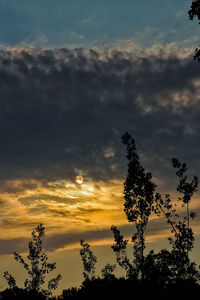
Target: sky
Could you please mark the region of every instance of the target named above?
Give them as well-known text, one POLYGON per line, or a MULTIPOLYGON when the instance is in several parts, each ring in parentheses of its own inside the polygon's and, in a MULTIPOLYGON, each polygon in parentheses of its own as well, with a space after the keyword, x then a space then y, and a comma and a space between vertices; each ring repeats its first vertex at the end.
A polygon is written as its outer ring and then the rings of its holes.
MULTIPOLYGON (((79 252, 79 240, 84 239, 89 241, 99 260, 97 270, 107 263, 115 260, 110 247, 113 241, 110 225, 117 225, 125 237, 130 237, 134 230, 134 226, 128 222, 123 209, 123 185, 127 171, 126 149, 121 142, 121 137, 127 130, 135 139, 139 156, 144 167, 151 172, 160 192, 170 193, 175 200, 177 179, 171 164, 171 158, 176 157, 187 163, 190 176, 200 176, 200 141, 199 137, 200 127, 200 64, 192 59, 194 51, 199 44, 200 27, 197 20, 190 22, 187 13, 190 7, 191 1, 181 0, 111 0, 107 1, 77 0, 0 0, 0 193, 0 270, 1 274, 0 285, 2 289, 6 288, 6 282, 2 277, 3 271, 7 270, 16 276, 17 282, 22 285, 24 274, 22 268, 15 263, 12 255, 13 251, 25 252, 33 230, 41 221, 46 229, 45 247, 51 260, 57 261, 57 272, 61 272, 63 276, 59 291, 64 288, 80 284, 82 277, 82 269, 79 252)), ((147 229, 147 249, 167 247, 167 238, 170 231, 164 219, 152 216, 147 229)), ((197 213, 197 217, 193 224, 195 234, 198 241, 200 232, 198 213, 200 209, 198 192, 191 205, 197 213)), ((198 246, 191 254, 198 263, 198 246)), ((131 256, 131 245, 129 251, 131 256)))

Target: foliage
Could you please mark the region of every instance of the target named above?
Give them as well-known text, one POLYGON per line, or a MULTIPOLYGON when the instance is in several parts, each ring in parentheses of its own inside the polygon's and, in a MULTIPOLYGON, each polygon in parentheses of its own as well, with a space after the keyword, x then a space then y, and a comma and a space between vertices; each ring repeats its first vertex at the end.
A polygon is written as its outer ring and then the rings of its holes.
POLYGON ((116 264, 112 265, 108 263, 109 264, 106 264, 104 268, 101 270, 102 278, 108 280, 112 280, 116 277, 113 275, 114 270, 116 269, 116 265, 114 265, 116 264))
POLYGON ((172 247, 172 253, 175 258, 171 260, 175 263, 174 270, 174 277, 179 280, 182 279, 189 279, 197 280, 199 276, 199 273, 196 269, 196 264, 190 262, 189 253, 192 249, 194 245, 194 235, 191 227, 190 226, 190 220, 195 218, 195 212, 191 211, 190 213, 190 202, 193 195, 197 190, 198 183, 198 179, 195 175, 191 182, 188 181, 187 170, 186 163, 181 164, 177 159, 173 158, 172 163, 173 167, 177 170, 176 174, 179 178, 179 183, 177 187, 177 191, 182 195, 177 199, 177 202, 181 202, 181 207, 186 207, 186 211, 182 218, 177 212, 177 203, 172 203, 170 196, 167 194, 163 200, 162 196, 157 192, 155 198, 155 204, 154 211, 159 217, 162 213, 166 217, 167 221, 171 228, 171 232, 173 235, 173 237, 169 237, 168 239, 172 247))
POLYGON ((123 143, 127 146, 128 172, 124 186, 125 212, 129 221, 136 224, 136 233, 132 236, 134 260, 132 264, 127 256, 126 251, 128 240, 124 240, 119 229, 115 226, 110 227, 113 232, 115 243, 112 247, 116 255, 117 262, 126 272, 126 278, 133 280, 142 279, 142 281, 150 281, 159 283, 164 289, 166 285, 179 282, 183 280, 189 280, 195 283, 199 280, 200 274, 195 263, 190 261, 189 254, 194 245, 194 235, 190 223, 196 216, 194 211, 190 211, 190 202, 192 197, 197 190, 198 184, 198 179, 195 175, 191 181, 188 179, 186 163, 181 163, 175 158, 172 159, 172 165, 176 170, 176 174, 179 179, 177 190, 180 194, 175 204, 167 193, 163 198, 160 193, 155 192, 156 185, 152 181, 152 174, 149 172, 146 173, 144 169, 140 164, 139 157, 136 152, 135 140, 127 133, 122 138, 123 143), (145 247, 144 240, 145 242, 144 234, 147 223, 152 212, 159 216, 163 215, 170 226, 172 235, 168 239, 171 246, 171 251, 163 249, 156 255, 152 249, 145 257, 144 252, 145 247), (180 206, 185 210, 185 214, 177 212, 180 206))
POLYGON ((169 284, 173 282, 174 266, 174 257, 171 252, 165 249, 162 249, 159 253, 155 254, 153 250, 150 251, 145 258, 144 270, 145 276, 145 280, 149 282, 155 287, 162 289, 160 290, 165 290, 169 284))
POLYGON ((90 247, 89 243, 87 243, 83 240, 81 240, 80 243, 81 246, 80 253, 83 264, 83 266, 84 270, 83 275, 86 281, 87 280, 93 280, 95 277, 95 265, 97 261, 97 257, 95 256, 90 248, 90 247))
POLYGON ((7 289, 1 293, 1 299, 4 300, 12 300, 10 299, 19 300, 28 300, 26 299, 33 300, 37 299, 40 300, 44 300, 47 298, 44 295, 38 292, 34 291, 27 291, 26 289, 22 289, 17 287, 15 287, 11 289, 7 289))
POLYGON ((79 291, 81 290, 75 287, 74 287, 67 289, 63 290, 62 295, 58 297, 58 300, 67 299, 79 299, 79 291))
POLYGON ((116 260, 120 267, 122 267, 126 272, 126 278, 129 279, 133 278, 136 279, 137 277, 136 270, 131 263, 127 256, 126 252, 126 248, 128 241, 123 239, 123 235, 120 234, 120 230, 115 226, 112 226, 111 229, 113 232, 115 244, 111 246, 113 250, 116 255, 116 260))
MULTIPOLYGON (((191 20, 193 20, 196 16, 199 22, 200 25, 200 0, 193 0, 191 6, 190 10, 188 12, 190 21, 191 20)), ((195 51, 194 58, 196 60, 199 62, 200 62, 200 49, 198 46, 195 51)))
POLYGON ((173 299, 177 297, 177 299, 181 298, 184 299, 189 296, 199 294, 200 290, 200 287, 196 284, 188 282, 180 282, 176 284, 172 283, 168 284, 167 288, 161 289, 159 285, 155 282, 151 281, 135 281, 127 279, 120 277, 122 278, 115 278, 111 281, 106 279, 96 278, 91 281, 85 281, 79 289, 73 289, 65 290, 62 295, 58 298, 59 300, 74 299, 117 299, 121 299, 130 297, 138 299, 148 298, 153 297, 153 299, 159 299, 164 296, 164 299, 171 298, 173 299))
MULTIPOLYGON (((36 293, 40 293, 47 297, 52 295, 52 291, 56 289, 58 285, 59 280, 62 278, 60 274, 55 278, 51 279, 48 283, 48 290, 43 289, 42 287, 45 282, 45 276, 56 268, 56 263, 48 263, 48 258, 47 254, 43 251, 43 238, 45 234, 45 228, 40 223, 32 233, 32 239, 29 243, 29 253, 27 259, 31 262, 28 264, 18 252, 14 252, 14 257, 16 261, 22 264, 24 268, 27 272, 29 277, 25 279, 24 286, 25 290, 36 293)), ((7 281, 10 289, 16 288, 16 283, 14 278, 6 271, 4 273, 4 277, 7 281)))
POLYGON ((200 19, 200 1, 198 0, 193 0, 191 6, 190 10, 188 12, 190 20, 193 20, 195 16, 196 17, 198 18, 199 21, 200 19))

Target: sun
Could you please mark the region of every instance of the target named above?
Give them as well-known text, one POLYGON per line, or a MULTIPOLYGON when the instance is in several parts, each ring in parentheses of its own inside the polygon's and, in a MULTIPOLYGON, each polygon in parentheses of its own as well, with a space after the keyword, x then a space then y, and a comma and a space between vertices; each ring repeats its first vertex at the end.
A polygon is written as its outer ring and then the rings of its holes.
POLYGON ((83 182, 83 177, 81 176, 76 176, 75 182, 81 185, 83 182))

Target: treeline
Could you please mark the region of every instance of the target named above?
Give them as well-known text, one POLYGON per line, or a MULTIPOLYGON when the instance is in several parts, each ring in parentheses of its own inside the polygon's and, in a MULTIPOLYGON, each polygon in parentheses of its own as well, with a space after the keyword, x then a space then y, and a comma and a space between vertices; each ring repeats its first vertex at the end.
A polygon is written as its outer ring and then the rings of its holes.
POLYGON ((114 238, 114 242, 112 248, 116 257, 116 265, 107 264, 101 271, 101 275, 95 276, 95 266, 97 262, 97 258, 91 249, 89 244, 83 240, 80 241, 80 253, 83 264, 83 275, 84 279, 80 287, 63 290, 62 295, 53 298, 53 293, 62 277, 59 273, 55 278, 46 282, 46 275, 56 268, 56 263, 48 263, 48 258, 43 248, 43 239, 45 232, 45 228, 40 224, 32 233, 32 239, 29 243, 29 252, 26 260, 17 252, 13 253, 16 261, 22 264, 28 276, 25 280, 23 289, 18 287, 15 279, 8 271, 4 272, 4 277, 7 281, 9 287, 0 294, 1 299, 55 299, 59 300, 70 299, 99 299, 104 297, 111 298, 122 296, 131 295, 135 297, 148 296, 159 297, 164 296, 175 297, 173 296, 184 297, 189 296, 195 292, 200 292, 200 284, 199 286, 200 273, 199 268, 195 262, 191 261, 189 255, 194 246, 194 234, 191 225, 192 220, 196 217, 195 212, 191 210, 191 200, 198 187, 198 179, 195 175, 190 181, 188 177, 186 163, 182 163, 173 157, 172 162, 178 180, 177 191, 180 195, 176 201, 172 201, 169 194, 162 196, 156 189, 156 185, 152 180, 152 174, 144 169, 136 152, 135 140, 127 133, 122 136, 122 142, 126 146, 128 165, 128 171, 124 186, 124 208, 128 221, 134 224, 136 230, 133 234, 131 240, 133 252, 133 256, 132 260, 128 257, 127 252, 128 240, 124 239, 116 225, 111 227, 114 238), (145 253, 145 243, 146 229, 149 219, 152 214, 158 217, 164 217, 169 226, 171 233, 169 238, 170 250, 164 249, 157 253, 152 250, 148 253, 145 253), (117 265, 125 271, 125 276, 118 278, 115 276, 114 272, 117 265), (179 208, 182 207, 181 214, 179 208), (43 288, 44 284, 47 288, 43 288))

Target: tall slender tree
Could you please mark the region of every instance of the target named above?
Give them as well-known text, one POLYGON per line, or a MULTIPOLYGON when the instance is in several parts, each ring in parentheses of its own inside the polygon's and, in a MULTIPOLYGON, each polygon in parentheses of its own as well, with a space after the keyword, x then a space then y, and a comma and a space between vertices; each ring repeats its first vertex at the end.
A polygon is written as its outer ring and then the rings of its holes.
POLYGON ((154 200, 154 193, 156 186, 152 181, 152 175, 150 172, 146 172, 142 165, 140 163, 139 158, 136 152, 135 139, 127 132, 121 137, 122 141, 126 146, 127 150, 128 168, 128 173, 124 185, 124 197, 125 201, 124 206, 124 210, 127 216, 128 222, 133 222, 136 226, 136 233, 132 235, 132 240, 134 243, 134 252, 136 269, 140 278, 144 279, 144 265, 145 233, 146 227, 150 216, 152 211, 152 207, 154 200))

